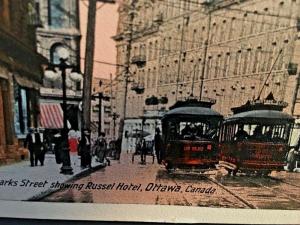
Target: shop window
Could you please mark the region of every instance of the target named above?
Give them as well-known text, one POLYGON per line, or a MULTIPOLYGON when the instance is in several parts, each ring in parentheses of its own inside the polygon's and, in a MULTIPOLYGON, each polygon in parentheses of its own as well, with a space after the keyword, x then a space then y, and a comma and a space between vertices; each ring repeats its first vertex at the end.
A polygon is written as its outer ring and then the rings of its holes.
POLYGON ((15 123, 14 124, 15 128, 15 132, 17 136, 22 135, 26 135, 24 134, 28 133, 28 119, 29 121, 28 114, 28 110, 27 106, 28 106, 27 96, 27 92, 25 89, 21 88, 17 90, 17 91, 14 108, 15 113, 14 115, 14 119, 15 123))

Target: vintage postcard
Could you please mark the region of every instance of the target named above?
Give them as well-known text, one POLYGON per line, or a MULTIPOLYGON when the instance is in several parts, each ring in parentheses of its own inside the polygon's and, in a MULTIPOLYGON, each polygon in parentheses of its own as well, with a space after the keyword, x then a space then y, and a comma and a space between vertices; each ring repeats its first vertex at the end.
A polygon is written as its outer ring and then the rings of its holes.
POLYGON ((21 218, 164 222, 191 223, 300 223, 300 62, 300 0, 0 0, 0 216, 21 218), (34 209, 35 213, 27 211, 28 207, 34 209))

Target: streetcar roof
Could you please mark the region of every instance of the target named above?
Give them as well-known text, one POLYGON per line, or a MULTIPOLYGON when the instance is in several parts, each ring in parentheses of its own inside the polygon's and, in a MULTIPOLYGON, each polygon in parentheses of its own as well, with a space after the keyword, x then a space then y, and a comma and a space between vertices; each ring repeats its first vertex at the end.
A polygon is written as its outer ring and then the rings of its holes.
POLYGON ((212 109, 207 107, 202 107, 189 106, 185 107, 181 107, 175 108, 165 113, 162 119, 165 119, 171 117, 177 117, 184 116, 182 117, 190 116, 202 118, 213 117, 222 119, 224 117, 219 113, 217 112, 212 109))
POLYGON ((286 113, 280 111, 274 110, 250 110, 252 111, 248 111, 235 114, 229 117, 225 120, 225 123, 242 121, 240 122, 245 123, 257 123, 255 122, 261 123, 265 123, 269 124, 270 123, 283 124, 289 122, 294 122, 294 118, 290 115, 286 113))

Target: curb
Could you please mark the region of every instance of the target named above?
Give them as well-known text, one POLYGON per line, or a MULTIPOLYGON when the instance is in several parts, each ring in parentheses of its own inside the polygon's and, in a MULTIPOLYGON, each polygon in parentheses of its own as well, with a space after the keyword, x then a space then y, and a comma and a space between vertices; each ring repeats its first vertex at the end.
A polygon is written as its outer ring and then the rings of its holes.
MULTIPOLYGON (((106 167, 106 164, 100 164, 91 168, 85 169, 76 174, 72 177, 62 182, 66 183, 71 182, 76 180, 87 176, 93 172, 94 172, 101 169, 106 167)), ((22 200, 25 201, 39 201, 48 196, 57 192, 61 191, 61 189, 50 189, 49 187, 49 189, 38 194, 26 200, 22 200)))

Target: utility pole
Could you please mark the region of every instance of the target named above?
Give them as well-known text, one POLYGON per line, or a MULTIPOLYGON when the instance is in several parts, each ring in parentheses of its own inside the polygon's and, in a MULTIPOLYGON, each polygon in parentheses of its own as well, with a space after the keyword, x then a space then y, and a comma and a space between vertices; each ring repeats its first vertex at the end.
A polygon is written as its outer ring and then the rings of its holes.
POLYGON ((88 15, 88 22, 87 27, 86 42, 85 59, 84 70, 83 93, 83 129, 90 129, 91 119, 91 95, 92 83, 94 60, 95 37, 96 12, 97 8, 97 0, 89 0, 88 15))
POLYGON ((135 6, 137 2, 137 0, 132 0, 132 1, 129 7, 129 22, 127 42, 127 47, 126 58, 124 74, 124 89, 123 108, 123 112, 120 119, 120 123, 119 136, 121 136, 122 137, 124 129, 126 116, 127 103, 128 85, 130 73, 130 68, 131 54, 133 31, 134 14, 135 6))
POLYGON ((93 70, 94 62, 95 40, 95 30, 96 20, 97 2, 110 3, 115 3, 115 0, 89 0, 88 13, 88 18, 86 38, 85 60, 84 69, 83 93, 83 100, 82 98, 83 106, 83 129, 90 129, 91 119, 91 94, 92 84, 93 70))

